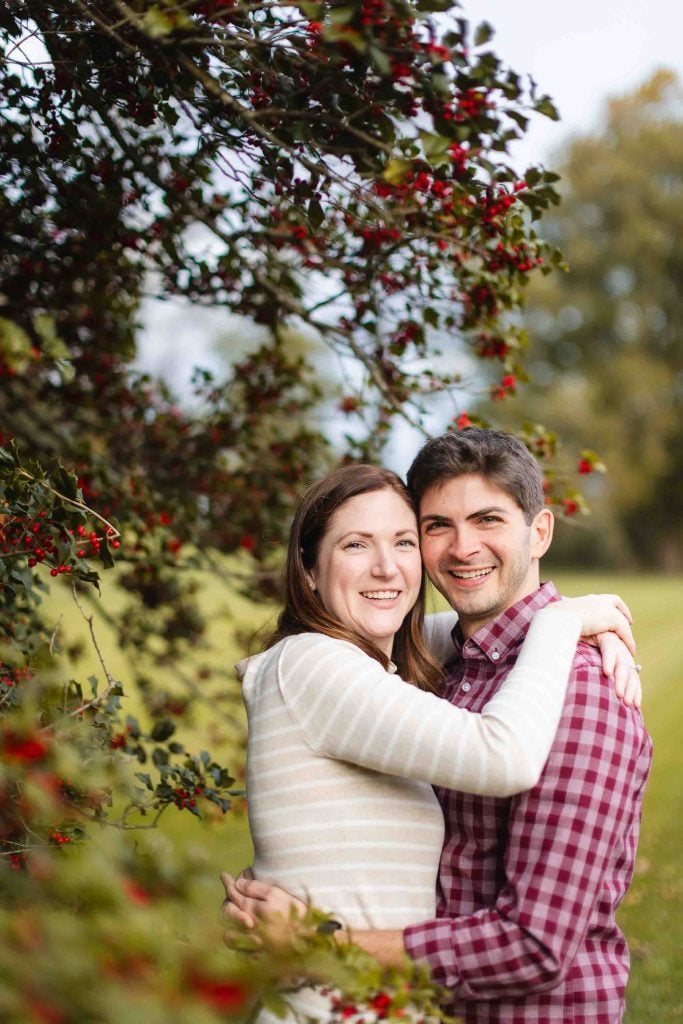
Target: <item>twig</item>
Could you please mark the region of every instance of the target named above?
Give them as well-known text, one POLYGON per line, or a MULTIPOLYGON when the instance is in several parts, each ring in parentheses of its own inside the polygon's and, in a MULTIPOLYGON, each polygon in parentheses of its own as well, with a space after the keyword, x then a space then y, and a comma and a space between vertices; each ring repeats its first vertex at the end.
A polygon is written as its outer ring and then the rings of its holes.
POLYGON ((49 647, 50 655, 54 657, 55 649, 55 644, 57 635, 62 623, 63 615, 64 614, 60 614, 59 618, 51 636, 50 641, 49 647))
POLYGON ((107 681, 107 685, 104 691, 100 695, 85 703, 68 713, 67 717, 73 717, 80 714, 90 708, 100 705, 109 695, 111 691, 116 684, 116 681, 110 673, 107 667, 100 649, 95 633, 92 615, 87 615, 78 598, 75 581, 72 585, 73 599, 87 624, 89 628, 90 636, 107 681))
MULTIPOLYGON (((71 498, 63 494, 50 485, 46 485, 48 490, 57 497, 90 515, 102 522, 107 528, 108 536, 116 538, 121 536, 120 531, 115 528, 107 519, 82 502, 71 498)), ((18 474, 34 482, 39 483, 36 477, 23 468, 19 468, 18 474)))

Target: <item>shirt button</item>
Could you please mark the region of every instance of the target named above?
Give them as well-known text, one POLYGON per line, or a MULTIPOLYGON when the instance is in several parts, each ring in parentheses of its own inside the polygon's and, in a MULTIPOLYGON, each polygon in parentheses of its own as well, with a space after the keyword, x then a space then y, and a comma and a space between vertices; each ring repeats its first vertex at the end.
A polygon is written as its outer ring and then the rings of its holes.
POLYGON ((499 660, 500 656, 500 654, 497 650, 493 650, 491 654, 491 658, 495 661, 499 660))
POLYGON ((461 687, 461 690, 466 693, 470 691, 471 687, 471 684, 467 682, 464 682, 461 687))

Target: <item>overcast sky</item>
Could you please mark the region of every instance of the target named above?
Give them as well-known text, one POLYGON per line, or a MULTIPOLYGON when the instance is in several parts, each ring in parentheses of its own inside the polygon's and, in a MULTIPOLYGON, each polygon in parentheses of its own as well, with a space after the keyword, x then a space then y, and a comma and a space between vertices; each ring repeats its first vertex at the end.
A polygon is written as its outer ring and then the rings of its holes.
POLYGON ((552 164, 552 155, 568 134, 591 128, 598 122, 606 96, 629 92, 659 67, 666 66, 683 73, 683 4, 676 0, 572 0, 568 3, 538 0, 460 0, 464 14, 473 25, 485 19, 496 29, 491 47, 503 61, 519 73, 528 73, 535 79, 541 92, 549 93, 559 110, 562 120, 557 124, 544 117, 534 116, 527 140, 517 147, 517 157, 522 165, 536 161, 552 164))

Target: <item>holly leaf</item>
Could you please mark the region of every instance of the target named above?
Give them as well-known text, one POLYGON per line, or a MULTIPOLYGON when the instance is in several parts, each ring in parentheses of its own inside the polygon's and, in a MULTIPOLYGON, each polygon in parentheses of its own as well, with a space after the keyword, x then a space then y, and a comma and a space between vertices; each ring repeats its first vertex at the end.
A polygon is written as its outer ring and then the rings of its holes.
POLYGON ((494 37, 494 30, 490 23, 486 22, 482 22, 475 30, 474 35, 474 45, 478 47, 487 43, 494 37))
POLYGON ((314 231, 318 230, 325 219, 325 213, 319 201, 313 198, 308 204, 307 215, 309 223, 314 231))

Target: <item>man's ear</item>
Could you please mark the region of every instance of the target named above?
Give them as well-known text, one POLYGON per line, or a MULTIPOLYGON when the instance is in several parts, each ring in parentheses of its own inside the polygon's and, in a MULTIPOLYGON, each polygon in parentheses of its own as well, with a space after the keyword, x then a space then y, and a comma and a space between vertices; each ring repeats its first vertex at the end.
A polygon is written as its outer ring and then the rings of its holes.
POLYGON ((540 559, 547 551, 550 546, 552 540, 554 528, 554 516, 551 510, 547 508, 543 508, 535 517, 531 525, 531 558, 540 559))

